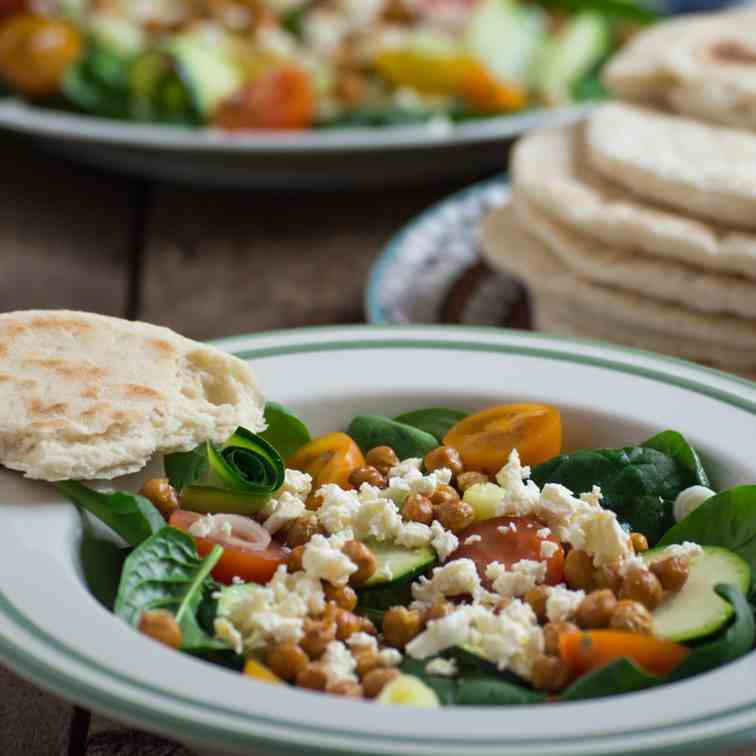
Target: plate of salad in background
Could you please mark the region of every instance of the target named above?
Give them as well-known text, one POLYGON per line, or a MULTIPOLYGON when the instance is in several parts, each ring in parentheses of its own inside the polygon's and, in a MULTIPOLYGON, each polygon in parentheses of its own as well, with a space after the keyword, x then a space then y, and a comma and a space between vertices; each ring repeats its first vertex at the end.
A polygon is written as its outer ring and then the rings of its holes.
POLYGON ((599 76, 603 64, 639 26, 654 22, 658 14, 640 0, 541 0, 339 0, 334 2, 221 0, 143 2, 78 0, 7 0, 0 5, 0 83, 8 97, 0 101, 0 126, 57 141, 57 148, 90 160, 139 173, 228 183, 302 180, 317 183, 328 180, 381 179, 396 174, 384 164, 375 165, 375 153, 391 153, 407 165, 403 174, 470 172, 491 168, 497 157, 489 143, 505 140, 546 121, 579 115, 584 104, 604 96, 599 76), (428 156, 453 146, 457 153, 438 168, 428 156), (348 166, 334 166, 333 155, 347 152, 358 158, 348 166), (294 157, 295 163, 281 169, 281 153, 294 157), (238 165, 239 154, 251 157, 247 164, 238 165), (198 157, 197 164, 185 165, 189 155, 198 157), (421 146, 423 160, 412 154, 421 146))

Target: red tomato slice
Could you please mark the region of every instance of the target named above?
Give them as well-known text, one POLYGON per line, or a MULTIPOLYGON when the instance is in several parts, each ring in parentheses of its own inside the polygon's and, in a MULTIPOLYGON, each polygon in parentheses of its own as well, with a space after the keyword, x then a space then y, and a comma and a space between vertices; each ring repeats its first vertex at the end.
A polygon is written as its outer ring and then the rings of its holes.
MULTIPOLYGON (((261 535, 259 531, 261 526, 249 518, 236 515, 216 515, 219 526, 204 538, 195 536, 198 554, 205 557, 216 544, 223 546, 224 552, 212 572, 214 578, 223 584, 231 584, 235 576, 247 582, 265 583, 272 577, 279 565, 285 564, 291 550, 275 541, 269 541, 261 551, 260 547, 261 535), (219 525, 224 521, 231 525, 231 534, 225 532, 219 525)), ((171 515, 169 525, 188 533, 192 524, 204 516, 199 514, 178 509, 171 515)))
POLYGON ((547 564, 546 583, 553 586, 563 581, 564 551, 558 539, 554 535, 542 536, 537 533, 547 526, 535 518, 525 517, 508 517, 504 516, 477 522, 458 535, 460 546, 448 559, 471 558, 475 563, 483 583, 490 587, 490 582, 485 575, 487 566, 494 561, 511 568, 519 560, 543 561, 547 564), (558 545, 558 550, 547 560, 541 556, 541 545, 546 540, 558 545), (473 535, 479 535, 481 539, 469 544, 464 543, 473 535), (505 533, 498 529, 507 527, 505 533))

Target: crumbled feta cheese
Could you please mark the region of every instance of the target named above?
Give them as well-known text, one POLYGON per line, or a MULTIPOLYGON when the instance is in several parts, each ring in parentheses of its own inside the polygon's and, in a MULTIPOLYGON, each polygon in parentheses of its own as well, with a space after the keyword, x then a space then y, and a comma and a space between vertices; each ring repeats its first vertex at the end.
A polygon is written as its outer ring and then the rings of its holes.
POLYGON ((410 656, 421 659, 436 655, 445 649, 455 646, 471 646, 480 650, 483 657, 496 664, 500 670, 510 669, 529 680, 534 661, 543 652, 543 634, 532 608, 516 598, 498 614, 481 605, 464 605, 445 617, 429 622, 425 630, 407 645, 406 650, 410 656))
POLYGON ((716 495, 714 491, 704 486, 696 485, 683 490, 676 498, 673 509, 675 520, 679 522, 690 514, 710 498, 716 495))
POLYGON ((219 530, 223 536, 230 537, 233 532, 233 528, 230 522, 221 518, 217 520, 215 515, 210 514, 206 514, 192 523, 189 528, 189 533, 196 537, 205 538, 215 531, 219 530))
POLYGON ((422 523, 416 522, 405 522, 401 527, 395 541, 397 545, 404 546, 411 549, 420 547, 430 544, 433 535, 430 527, 422 523))
POLYGON ((665 548, 662 554, 663 558, 676 557, 682 557, 690 559, 699 556, 703 553, 703 548, 699 545, 695 543, 686 541, 681 544, 673 544, 665 548))
POLYGON ((360 507, 360 500, 355 492, 345 490, 336 484, 325 484, 317 492, 322 502, 316 513, 319 523, 328 533, 333 534, 352 527, 353 518, 360 507))
POLYGON ((549 537, 551 535, 551 531, 549 528, 545 527, 536 531, 536 535, 540 538, 544 539, 549 537))
POLYGON ((244 649, 249 652, 266 648, 269 643, 297 642, 302 638, 304 618, 311 614, 320 614, 325 608, 325 599, 320 580, 301 572, 291 574, 281 565, 267 585, 250 584, 232 597, 225 603, 222 615, 215 619, 215 631, 217 636, 236 645, 238 640, 227 623, 231 625, 239 635, 244 649))
POLYGON ((430 606, 437 601, 452 596, 470 595, 475 599, 480 597, 482 589, 479 576, 474 562, 469 559, 459 559, 441 567, 435 568, 430 579, 422 575, 412 586, 412 594, 416 600, 430 606))
POLYGON ((215 636, 220 640, 224 641, 238 654, 243 653, 243 640, 241 634, 227 618, 216 618, 214 624, 215 636))
POLYGON ((439 657, 426 664, 425 673, 431 675, 435 675, 447 677, 453 677, 457 676, 459 670, 456 660, 439 657))
POLYGON ((497 474, 496 479, 503 492, 502 500, 496 513, 501 516, 505 515, 520 516, 529 514, 540 498, 540 492, 537 485, 528 479, 530 475, 530 468, 522 466, 517 450, 513 450, 506 465, 497 474))
POLYGON ((497 562, 490 563, 486 569, 486 577, 492 581, 492 585, 495 592, 503 596, 522 596, 537 585, 545 580, 546 574, 546 566, 543 562, 531 560, 519 560, 509 569, 504 565, 497 562))
POLYGON ((382 496, 379 489, 364 483, 359 491, 359 506, 352 519, 352 527, 356 537, 363 540, 371 538, 381 542, 394 540, 402 530, 403 521, 396 504, 391 500, 382 496))
POLYGON ((474 534, 467 537, 464 542, 464 545, 471 545, 482 541, 482 536, 478 534, 474 534))
POLYGON ((312 478, 309 474, 293 469, 286 469, 284 484, 278 494, 289 493, 303 500, 309 496, 312 486, 312 478))
POLYGON ((400 665, 403 658, 401 653, 397 650, 392 648, 383 648, 378 654, 378 660, 380 665, 386 667, 395 667, 400 665))
POLYGON ((445 529, 439 521, 434 520, 431 526, 432 539, 431 543, 442 563, 446 561, 451 554, 459 547, 459 540, 452 532, 445 529))
POLYGON ((546 615, 549 622, 560 622, 572 620, 579 605, 585 597, 585 592, 582 590, 573 591, 563 586, 551 586, 547 588, 546 615))
POLYGON ((629 572, 634 569, 643 570, 648 570, 648 567, 644 559, 636 554, 632 554, 627 556, 619 562, 618 569, 618 573, 622 578, 629 572))
POLYGON ((358 632, 352 634, 346 641, 350 647, 377 652, 378 648, 377 641, 375 637, 364 632, 358 632))
POLYGON ((396 477, 403 478, 411 476, 422 471, 423 460, 420 458, 408 458, 389 468, 388 478, 392 478, 396 477))
POLYGON ((357 677, 355 673, 356 663, 354 657, 345 644, 339 641, 331 641, 327 646, 324 654, 321 660, 323 664, 330 684, 343 681, 357 682, 357 677))
POLYGON ((551 541, 545 540, 541 542, 540 553, 541 558, 545 559, 549 559, 554 556, 557 552, 561 546, 551 541))
POLYGON ((421 470, 422 459, 410 458, 389 469, 389 486, 381 493, 393 500, 400 505, 410 494, 414 493, 429 496, 442 484, 449 484, 453 473, 447 468, 440 468, 424 476, 421 470))
POLYGON ((305 546, 302 561, 303 569, 307 575, 323 579, 337 586, 346 585, 350 575, 359 569, 340 549, 345 542, 344 537, 340 534, 327 538, 320 534, 315 534, 305 546))
POLYGON ((288 492, 284 492, 278 499, 275 507, 272 512, 263 523, 263 527, 272 535, 276 533, 290 523, 302 516, 306 510, 305 502, 300 498, 288 492))

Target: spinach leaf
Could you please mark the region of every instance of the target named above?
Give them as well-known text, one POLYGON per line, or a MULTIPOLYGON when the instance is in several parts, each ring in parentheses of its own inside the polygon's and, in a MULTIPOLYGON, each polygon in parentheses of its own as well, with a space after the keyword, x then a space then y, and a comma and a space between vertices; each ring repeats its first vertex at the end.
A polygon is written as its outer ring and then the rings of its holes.
POLYGON ((384 611, 398 605, 405 606, 412 602, 411 584, 417 579, 417 574, 411 574, 405 579, 395 580, 386 585, 358 590, 359 599, 358 608, 363 611, 372 610, 384 611))
POLYGON ((460 675, 453 678, 426 673, 426 668, 433 659, 418 660, 406 656, 400 667, 403 672, 413 675, 419 678, 436 692, 442 705, 479 706, 492 706, 533 704, 545 700, 545 696, 529 688, 512 674, 499 672, 493 665, 479 658, 479 667, 472 660, 473 655, 460 649, 452 649, 443 656, 450 656, 458 660, 460 675))
POLYGON ((211 637, 200 624, 197 613, 204 594, 209 574, 222 554, 222 548, 218 545, 204 560, 198 556, 194 540, 191 536, 171 527, 165 527, 142 544, 126 559, 115 604, 115 614, 136 627, 142 612, 147 610, 166 609, 173 612, 183 634, 182 650, 194 653, 209 653, 228 649, 226 644, 211 637))
POLYGON ((694 482, 690 484, 710 487, 710 480, 696 451, 688 442, 683 435, 675 431, 668 430, 654 436, 643 443, 642 447, 655 449, 671 457, 692 473, 694 482))
POLYGON ((587 450, 559 456, 533 468, 532 478, 541 487, 547 483, 559 483, 577 493, 590 491, 594 484, 600 486, 604 495, 603 506, 613 510, 633 530, 644 533, 653 546, 673 524, 673 503, 678 494, 687 487, 697 484, 704 472, 694 452, 679 434, 660 434, 639 447, 618 449, 587 450), (659 450, 654 445, 670 452, 659 450))
POLYGON ((95 516, 119 535, 131 546, 137 546, 164 527, 165 521, 160 513, 149 500, 144 497, 123 492, 103 493, 91 489, 76 481, 66 481, 53 484, 57 489, 75 504, 95 516))
POLYGON ((732 661, 747 653, 753 648, 756 637, 756 625, 751 606, 743 595, 735 586, 727 584, 718 584, 714 589, 720 596, 732 604, 735 614, 734 620, 725 631, 709 642, 696 646, 692 652, 668 677, 665 681, 676 681, 705 672, 732 661))
POLYGON ((208 473, 209 465, 205 444, 189 452, 176 452, 165 456, 164 461, 165 472, 172 486, 179 492, 184 491, 208 473))
POLYGON ((652 23, 659 18, 659 13, 648 3, 635 0, 539 0, 540 4, 549 9, 575 14, 585 12, 594 12, 609 18, 631 20, 638 23, 652 23))
POLYGON ((458 410, 446 408, 430 408, 409 412, 396 417, 394 421, 417 428, 435 437, 439 444, 443 444, 443 438, 453 426, 466 417, 468 413, 458 410))
POLYGON ((127 556, 126 551, 111 539, 97 533, 87 513, 79 509, 82 522, 82 538, 79 550, 82 569, 87 586, 95 598, 109 611, 113 610, 123 565, 127 556))
POLYGON ((347 431, 361 449, 365 453, 378 446, 386 445, 392 447, 401 460, 409 458, 422 458, 430 451, 438 447, 438 441, 433 435, 410 425, 398 422, 382 416, 358 416, 352 420, 347 431))
POLYGON ((661 679, 642 670, 627 658, 621 658, 602 667, 580 677, 560 695, 560 701, 575 701, 584 699, 605 697, 638 691, 659 684, 661 679))
POLYGON ((267 429, 259 435, 278 451, 281 457, 285 460, 310 441, 311 437, 308 429, 302 420, 284 406, 274 402, 267 402, 264 414, 267 425, 267 429))
POLYGON ((69 102, 82 111, 109 118, 123 119, 129 117, 129 63, 127 59, 91 44, 84 55, 67 69, 62 85, 63 93, 69 102))
POLYGON ((664 546, 691 540, 702 545, 720 546, 735 552, 751 565, 752 570, 756 575, 756 485, 736 487, 713 496, 668 531, 658 544, 664 546))

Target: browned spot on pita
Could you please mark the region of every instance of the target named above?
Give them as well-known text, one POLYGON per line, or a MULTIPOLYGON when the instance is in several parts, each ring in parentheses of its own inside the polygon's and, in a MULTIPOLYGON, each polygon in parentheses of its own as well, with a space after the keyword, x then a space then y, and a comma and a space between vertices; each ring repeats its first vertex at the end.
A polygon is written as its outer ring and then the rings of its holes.
POLYGON ((726 40, 718 43, 712 47, 710 52, 711 58, 720 63, 729 64, 756 65, 756 50, 748 47, 738 41, 726 40))
POLYGON ((0 344, 0 359, 2 359, 6 358, 8 354, 8 349, 6 345, 0 344))
POLYGON ((147 342, 159 351, 164 353, 166 355, 171 355, 175 353, 176 349, 169 342, 162 339, 155 338, 157 339, 151 339, 147 342))
POLYGON ((154 399, 162 399, 162 394, 156 390, 144 385, 136 384, 125 384, 121 387, 124 389, 126 395, 131 398, 154 399))
POLYGON ((98 367, 79 364, 71 363, 58 359, 30 359, 25 361, 25 365, 42 368, 48 370, 53 371, 66 378, 86 380, 97 380, 105 378, 109 373, 106 369, 98 367))
POLYGON ((82 320, 73 317, 65 318, 57 318, 45 316, 38 316, 30 319, 30 324, 33 328, 57 330, 71 330, 88 331, 92 330, 92 325, 82 320))
POLYGON ((86 388, 81 392, 81 397, 86 399, 90 399, 94 400, 99 398, 100 392, 100 388, 93 386, 86 388))
POLYGON ((57 415, 62 415, 66 413, 68 408, 67 404, 61 402, 47 405, 37 399, 35 399, 30 402, 30 409, 33 414, 42 416, 57 415))
POLYGON ((8 382, 13 381, 16 379, 12 375, 4 373, 0 373, 0 382, 8 382))
POLYGON ((64 418, 58 418, 53 420, 49 419, 41 419, 35 420, 30 423, 30 427, 35 428, 42 428, 45 430, 69 430, 70 424, 68 420, 64 418))

